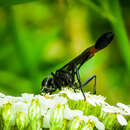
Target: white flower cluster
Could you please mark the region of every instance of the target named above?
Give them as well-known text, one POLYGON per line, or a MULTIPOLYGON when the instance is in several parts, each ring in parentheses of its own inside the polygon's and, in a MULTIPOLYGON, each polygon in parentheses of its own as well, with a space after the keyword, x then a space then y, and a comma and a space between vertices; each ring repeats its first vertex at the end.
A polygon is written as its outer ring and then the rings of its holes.
MULTIPOLYGON (((96 105, 101 105, 102 107, 101 109, 104 113, 105 116, 107 113, 112 113, 110 114, 115 113, 116 115, 116 117, 120 125, 125 126, 127 125, 127 121, 124 116, 127 115, 129 118, 130 116, 130 106, 128 105, 126 105, 122 103, 117 103, 117 107, 109 105, 106 101, 105 103, 105 97, 104 97, 100 95, 96 96, 98 95, 93 95, 88 92, 89 93, 85 93, 86 99, 88 103, 96 107, 96 105)), ((75 93, 74 93, 71 91, 67 89, 64 89, 66 90, 59 92, 62 93, 66 93, 69 98, 73 100, 83 100, 83 97, 81 92, 75 93)))
POLYGON ((20 97, 6 96, 4 94, 0 93, 0 114, 2 118, 2 121, 0 121, 0 127, 5 127, 2 129, 8 130, 14 126, 17 127, 18 130, 25 129, 42 130, 42 128, 49 128, 52 130, 60 129, 62 130, 66 130, 69 126, 69 129, 73 129, 78 130, 78 129, 85 130, 91 130, 95 128, 99 130, 112 129, 116 127, 121 128, 129 128, 130 123, 128 123, 130 118, 130 106, 125 105, 121 103, 117 103, 117 107, 109 105, 109 104, 105 102, 105 98, 102 96, 93 95, 89 93, 85 93, 86 99, 86 101, 83 100, 83 96, 81 92, 74 93, 73 91, 68 89, 64 89, 64 90, 59 92, 58 94, 42 96, 40 95, 26 94, 22 94, 22 96, 20 97))

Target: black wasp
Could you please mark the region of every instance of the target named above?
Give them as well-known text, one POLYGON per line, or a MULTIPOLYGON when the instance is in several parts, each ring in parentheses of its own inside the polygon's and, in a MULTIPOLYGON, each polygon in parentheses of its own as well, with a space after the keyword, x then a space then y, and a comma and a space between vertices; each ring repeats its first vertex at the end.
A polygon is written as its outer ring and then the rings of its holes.
POLYGON ((82 87, 89 83, 93 78, 95 82, 94 84, 94 88, 93 93, 96 94, 96 75, 93 75, 87 79, 84 83, 81 83, 79 72, 80 67, 89 59, 94 56, 95 53, 104 48, 111 42, 114 36, 112 32, 108 32, 106 33, 105 33, 97 40, 95 45, 88 48, 82 52, 82 53, 67 64, 62 67, 63 68, 58 69, 55 73, 51 72, 49 76, 42 81, 42 86, 41 93, 43 92, 51 94, 58 89, 59 89, 60 91, 62 86, 66 86, 73 87, 75 92, 76 89, 80 89, 83 95, 85 101, 86 99, 85 95, 82 89, 82 87), (51 74, 51 78, 50 76, 51 74))

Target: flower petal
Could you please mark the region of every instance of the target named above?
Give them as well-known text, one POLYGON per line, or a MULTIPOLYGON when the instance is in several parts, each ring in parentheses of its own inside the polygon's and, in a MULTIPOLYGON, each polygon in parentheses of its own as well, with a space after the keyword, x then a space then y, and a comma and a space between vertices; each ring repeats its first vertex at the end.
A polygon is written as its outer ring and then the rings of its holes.
POLYGON ((127 125, 127 120, 124 118, 125 117, 120 114, 117 114, 117 119, 120 124, 120 125, 125 126, 127 125))

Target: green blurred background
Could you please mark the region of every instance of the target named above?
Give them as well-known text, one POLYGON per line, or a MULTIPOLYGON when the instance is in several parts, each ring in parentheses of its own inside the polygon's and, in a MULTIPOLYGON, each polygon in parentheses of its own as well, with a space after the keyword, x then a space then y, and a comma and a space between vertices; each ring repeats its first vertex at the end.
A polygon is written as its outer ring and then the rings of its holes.
MULTIPOLYGON (((51 71, 54 72, 79 54, 88 47, 94 44, 98 37, 104 33, 111 31, 115 34, 115 38, 109 46, 103 50, 99 52, 90 60, 81 67, 80 73, 82 82, 95 73, 97 77, 97 93, 105 96, 110 104, 114 104, 117 102, 122 102, 126 104, 130 104, 130 45, 128 39, 130 32, 130 19, 129 15, 130 9, 130 3, 128 0, 124 1, 112 0, 103 0, 105 1, 97 0, 40 0, 1 0, 0 3, 0 92, 10 95, 18 96, 22 93, 31 93, 38 94, 41 88, 41 82, 51 71)), ((87 87, 92 93, 93 80, 87 87)))

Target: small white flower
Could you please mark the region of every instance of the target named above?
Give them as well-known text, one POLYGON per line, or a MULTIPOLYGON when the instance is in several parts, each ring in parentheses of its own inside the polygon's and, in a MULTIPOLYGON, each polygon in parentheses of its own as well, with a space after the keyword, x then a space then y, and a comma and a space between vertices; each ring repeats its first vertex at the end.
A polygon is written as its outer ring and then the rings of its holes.
POLYGON ((89 119, 93 121, 94 121, 95 125, 98 130, 105 130, 104 124, 98 120, 98 118, 94 116, 88 116, 89 119))
POLYGON ((60 93, 64 93, 65 94, 72 100, 83 100, 84 98, 81 92, 75 93, 74 94, 73 90, 69 89, 71 90, 67 89, 62 90, 60 93))
POLYGON ((76 130, 80 129, 80 128, 84 123, 85 122, 78 117, 75 117, 74 120, 73 119, 70 127, 70 130, 76 130))
POLYGON ((84 121, 86 124, 88 122, 89 118, 88 116, 80 115, 80 119, 84 121))
POLYGON ((52 109, 50 119, 50 123, 51 127, 58 128, 56 127, 61 128, 62 128, 64 124, 63 122, 64 118, 64 112, 65 106, 61 104, 56 104, 58 105, 54 105, 56 106, 52 109))
POLYGON ((72 120, 73 118, 78 116, 79 117, 83 115, 83 112, 79 110, 71 110, 68 106, 68 105, 65 106, 64 115, 65 119, 72 120))
POLYGON ((15 102, 24 102, 24 99, 21 97, 15 97, 15 102))
POLYGON ((5 104, 4 104, 1 109, 1 112, 2 118, 5 124, 4 125, 8 124, 8 125, 12 124, 13 126, 15 123, 15 110, 13 104, 9 103, 5 104))
MULTIPOLYGON (((104 101, 105 99, 103 96, 99 95, 100 96, 92 95, 88 92, 86 94, 85 92, 86 101, 92 105, 94 106, 103 104, 105 105, 108 104, 104 101)), ((73 92, 73 90, 65 89, 60 92, 61 93, 65 93, 70 99, 75 100, 83 100, 84 98, 82 93, 80 92, 82 91, 80 91, 76 93, 73 92)))
POLYGON ((83 127, 82 130, 90 130, 94 128, 89 128, 89 126, 87 125, 83 127))
POLYGON ((90 115, 91 116, 80 116, 80 118, 82 121, 83 119, 86 124, 89 120, 90 121, 94 122, 95 125, 98 130, 105 130, 104 124, 98 120, 98 118, 94 116, 90 115))
POLYGON ((91 95, 92 100, 98 105, 106 105, 108 104, 104 101, 105 99, 106 98, 100 95, 96 96, 98 95, 91 95))
POLYGON ((41 96, 37 96, 37 97, 39 100, 41 112, 41 115, 44 115, 48 110, 48 109, 53 107, 54 105, 53 103, 52 105, 51 99, 46 99, 45 97, 41 96))
POLYGON ((67 103, 67 99, 61 96, 54 96, 56 97, 52 100, 56 103, 54 104, 66 104, 67 103))
POLYGON ((117 103, 117 106, 123 111, 122 114, 126 115, 130 115, 130 110, 129 106, 126 105, 121 103, 117 103))
POLYGON ((45 128, 50 128, 50 118, 52 110, 51 108, 50 110, 48 110, 44 115, 43 122, 42 125, 43 123, 42 127, 45 128))
POLYGON ((107 113, 120 113, 122 111, 118 108, 113 106, 107 105, 108 106, 103 106, 102 108, 102 112, 103 111, 107 113))
POLYGON ((24 130, 25 126, 26 128, 29 122, 27 114, 23 113, 24 112, 19 112, 18 114, 17 112, 16 119, 16 124, 18 128, 22 130, 23 128, 24 130))
POLYGON ((86 96, 86 101, 90 104, 96 107, 96 104, 94 100, 93 101, 93 97, 92 99, 89 95, 87 98, 86 96))
POLYGON ((11 103, 15 103, 15 97, 11 96, 6 96, 4 100, 6 100, 6 101, 11 103))
POLYGON ((80 122, 78 119, 75 123, 74 128, 74 129, 78 129, 80 122))
POLYGON ((56 95, 56 97, 51 97, 50 95, 50 98, 46 98, 42 96, 39 95, 34 97, 39 99, 39 100, 41 111, 41 115, 43 115, 49 110, 47 109, 51 109, 57 104, 66 104, 67 103, 67 99, 63 97, 56 95))
POLYGON ((3 105, 4 104, 8 103, 9 102, 4 99, 6 98, 2 98, 1 100, 0 98, 0 109, 3 105))
POLYGON ((117 114, 117 119, 120 124, 120 125, 125 126, 127 125, 127 121, 126 120, 121 114, 117 114))
POLYGON ((18 102, 14 104, 16 113, 21 112, 25 113, 26 115, 28 112, 28 110, 29 104, 22 102, 18 102))
POLYGON ((28 115, 30 120, 38 120, 40 118, 41 114, 40 104, 38 99, 37 98, 33 98, 29 107, 28 111, 28 115))
MULTIPOLYGON (((109 106, 103 106, 102 111, 106 112, 107 113, 116 113, 116 116, 119 123, 123 126, 123 125, 127 125, 127 122, 125 118, 121 115, 122 113, 122 110, 116 107, 108 105, 109 106), (119 114, 120 112, 121 114, 119 114)), ((118 105, 120 105, 119 103, 118 105)))
POLYGON ((26 101, 31 102, 31 101, 34 96, 33 94, 29 94, 26 93, 22 94, 22 97, 24 101, 26 101))

